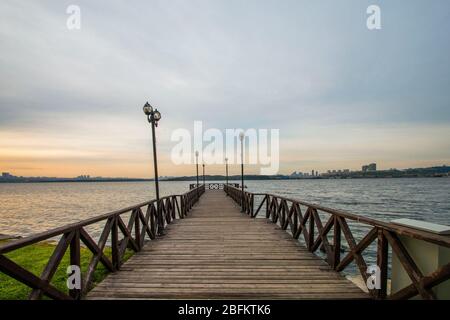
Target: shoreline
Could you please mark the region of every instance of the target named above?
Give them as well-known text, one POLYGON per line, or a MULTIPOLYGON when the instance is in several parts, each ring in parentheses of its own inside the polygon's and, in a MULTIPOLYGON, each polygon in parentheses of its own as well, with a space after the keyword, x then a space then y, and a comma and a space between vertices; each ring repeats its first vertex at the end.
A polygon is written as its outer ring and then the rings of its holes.
MULTIPOLYGON (((279 178, 273 177, 261 178, 243 177, 247 181, 279 181, 306 180, 304 181, 313 180, 353 180, 376 179, 425 179, 450 178, 450 175, 439 175, 437 176, 385 176, 341 177, 320 177, 298 178, 292 178, 286 177, 279 178)), ((134 179, 100 180, 96 180, 54 180, 32 181, 0 181, 0 184, 11 184, 48 183, 86 183, 111 182, 115 183, 126 182, 153 182, 155 179, 134 179)), ((195 182, 197 178, 192 178, 188 178, 160 179, 159 182, 195 182)), ((226 177, 220 178, 220 177, 211 179, 206 177, 205 182, 214 182, 226 180, 226 177)), ((228 181, 240 181, 241 178, 228 177, 228 181)))

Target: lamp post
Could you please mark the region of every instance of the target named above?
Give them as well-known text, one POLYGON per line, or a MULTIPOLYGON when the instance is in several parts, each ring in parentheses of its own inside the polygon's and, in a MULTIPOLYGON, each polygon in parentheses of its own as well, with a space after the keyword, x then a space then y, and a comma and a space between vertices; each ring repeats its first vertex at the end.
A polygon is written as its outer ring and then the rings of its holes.
POLYGON ((225 158, 226 168, 226 185, 228 185, 228 158, 225 158))
POLYGON ((203 185, 205 185, 205 165, 203 162, 202 166, 203 180, 203 185))
POLYGON ((242 191, 241 202, 242 210, 244 210, 244 144, 243 146, 245 136, 243 131, 241 131, 239 135, 239 136, 241 143, 241 187, 242 191))
POLYGON ((196 187, 200 186, 199 185, 199 177, 198 164, 198 160, 199 152, 197 151, 195 152, 196 160, 196 187))
POLYGON ((156 199, 157 206, 158 226, 158 234, 163 236, 164 224, 162 215, 162 211, 160 210, 159 183, 157 162, 156 141, 155 128, 158 124, 158 122, 161 118, 161 114, 158 110, 153 108, 147 101, 142 109, 147 117, 149 123, 151 123, 152 133, 153 153, 155 181, 156 199))
POLYGON ((197 195, 197 199, 199 196, 198 191, 199 183, 199 179, 198 164, 198 160, 199 152, 197 151, 195 151, 196 161, 196 183, 197 195))

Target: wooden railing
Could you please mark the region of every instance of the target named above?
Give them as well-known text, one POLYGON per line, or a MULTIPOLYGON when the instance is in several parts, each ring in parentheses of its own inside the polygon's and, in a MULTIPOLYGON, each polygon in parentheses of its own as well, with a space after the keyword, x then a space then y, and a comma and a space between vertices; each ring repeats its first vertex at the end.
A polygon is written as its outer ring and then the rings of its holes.
POLYGON ((450 263, 440 267, 432 273, 424 275, 401 241, 400 236, 410 237, 450 248, 450 237, 392 224, 342 211, 328 208, 322 206, 271 194, 250 193, 231 186, 225 186, 224 191, 242 207, 242 211, 254 218, 265 205, 265 217, 278 224, 284 230, 289 231, 293 238, 297 239, 303 235, 305 245, 311 253, 321 249, 325 254, 325 261, 337 272, 343 271, 354 261, 365 283, 368 279, 367 264, 362 253, 376 240, 376 259, 380 272, 380 289, 369 290, 372 297, 379 299, 408 299, 418 295, 424 299, 436 299, 432 288, 450 279, 450 263), (389 246, 395 254, 411 280, 411 284, 389 296, 387 295, 389 246), (367 227, 368 231, 360 241, 356 241, 349 224, 361 224, 367 227), (345 249, 342 243, 342 233, 347 243, 347 253, 342 258, 341 253, 345 249), (255 212, 254 205, 255 197, 262 198, 255 212), (326 219, 324 225, 321 219, 326 219))
MULTIPOLYGON (((225 183, 206 183, 205 186, 206 189, 213 190, 219 190, 224 189, 225 183)), ((235 183, 229 183, 228 185, 235 187, 239 187, 239 184, 235 183)), ((192 189, 196 187, 196 185, 195 183, 189 185, 190 189, 192 189)))
POLYGON ((166 225, 176 218, 183 219, 205 191, 205 186, 199 186, 182 195, 173 195, 161 198, 159 201, 153 200, 106 214, 51 230, 25 238, 10 242, 0 247, 0 271, 26 285, 32 289, 29 299, 39 299, 44 295, 53 299, 79 299, 86 294, 91 287, 93 276, 100 261, 109 272, 114 272, 120 269, 127 248, 131 248, 135 252, 140 251, 145 243, 146 236, 151 240, 155 239, 166 225), (80 247, 83 243, 93 254, 86 272, 82 276, 82 284, 80 289, 69 290, 69 294, 59 290, 50 283, 67 250, 70 254, 70 265, 80 266, 80 247), (56 237, 60 237, 58 242, 41 275, 38 276, 24 268, 4 255, 8 253, 56 237), (98 243, 93 239, 86 229, 86 227, 105 221, 98 243), (104 254, 108 239, 111 247, 111 259, 104 254), (123 214, 131 214, 126 225, 122 218, 123 214))

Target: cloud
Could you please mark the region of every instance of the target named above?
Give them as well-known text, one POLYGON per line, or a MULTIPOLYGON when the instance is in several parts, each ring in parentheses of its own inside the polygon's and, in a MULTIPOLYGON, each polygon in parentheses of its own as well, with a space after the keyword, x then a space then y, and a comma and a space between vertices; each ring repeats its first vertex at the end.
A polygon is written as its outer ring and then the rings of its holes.
MULTIPOLYGON (((359 138, 381 146, 375 157, 400 162, 411 158, 411 154, 397 152, 404 141, 400 133, 392 131, 390 139, 370 134, 386 127, 407 126, 411 132, 426 127, 443 128, 450 123, 450 93, 446 87, 450 81, 450 45, 448 38, 450 5, 447 1, 395 3, 382 3, 382 31, 368 31, 365 24, 366 8, 372 2, 355 0, 338 4, 334 1, 201 1, 136 1, 132 3, 79 1, 82 17, 81 31, 69 31, 66 27, 68 1, 31 2, 22 0, 5 0, 0 3, 0 151, 11 158, 4 166, 14 167, 14 153, 18 150, 32 160, 38 149, 51 155, 54 150, 74 161, 102 161, 116 170, 128 158, 149 161, 149 130, 141 109, 146 100, 158 107, 163 115, 158 131, 159 151, 170 154, 170 132, 178 127, 191 128, 194 120, 202 120, 207 127, 228 128, 280 128, 282 140, 299 139, 299 128, 326 132, 332 126, 344 141, 355 134, 350 128, 360 127, 359 138)), ((428 136, 431 148, 417 148, 413 156, 419 160, 433 154, 436 161, 449 160, 448 154, 441 154, 442 140, 428 136)), ((322 161, 350 161, 354 154, 366 154, 364 143, 358 143, 340 151, 340 156, 324 157, 322 161)), ((324 140, 312 137, 302 145, 302 152, 311 154, 319 145, 323 150, 332 150, 335 146, 319 133, 324 140)), ((282 158, 288 163, 302 157, 294 148, 283 151, 282 158)), ((135 167, 134 176, 145 175, 141 167, 135 167)), ((170 174, 171 167, 168 162, 165 174, 170 174)), ((177 168, 177 173, 189 169, 177 168)))

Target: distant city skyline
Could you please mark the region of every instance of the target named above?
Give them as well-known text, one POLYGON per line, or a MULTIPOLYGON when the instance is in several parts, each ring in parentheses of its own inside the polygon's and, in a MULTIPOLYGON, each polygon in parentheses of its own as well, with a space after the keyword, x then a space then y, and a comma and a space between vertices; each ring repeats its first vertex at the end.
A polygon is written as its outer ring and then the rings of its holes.
MULTIPOLYGON (((24 176, 74 177, 85 174, 93 176, 123 176, 133 178, 153 178, 153 171, 150 128, 141 108, 147 100, 163 114, 157 130, 159 175, 173 176, 194 175, 194 165, 174 165, 169 157, 174 144, 170 135, 178 128, 192 129, 194 121, 202 120, 206 127, 223 131, 228 128, 280 129, 280 174, 291 174, 294 170, 326 172, 335 169, 359 170, 363 164, 377 163, 377 169, 430 167, 450 163, 450 54, 448 35, 450 28, 450 2, 445 0, 396 2, 380 2, 382 29, 368 31, 366 9, 373 1, 350 0, 337 4, 332 0, 308 1, 240 1, 134 1, 132 6, 124 2, 103 3, 84 0, 76 1, 81 10, 81 30, 69 30, 66 25, 68 4, 52 1, 5 0, 0 2, 0 135, 0 170, 24 176)), ((207 166, 207 174, 224 174, 224 165, 207 166)), ((246 166, 246 174, 259 174, 259 165, 246 166)), ((239 174, 239 165, 230 165, 230 174, 239 174)))
MULTIPOLYGON (((339 176, 351 175, 355 173, 385 173, 391 171, 403 172, 412 171, 419 173, 423 171, 428 173, 433 172, 438 174, 445 173, 447 176, 450 172, 450 165, 444 165, 421 168, 393 168, 382 170, 378 170, 375 163, 371 163, 370 165, 363 165, 359 170, 343 169, 329 169, 323 172, 319 172, 318 170, 311 170, 311 172, 294 171, 289 174, 265 175, 246 173, 245 176, 262 176, 260 177, 281 176, 294 178, 309 177, 326 177, 338 175, 339 176)), ((94 180, 109 180, 113 179, 146 180, 152 180, 152 178, 117 176, 107 176, 107 177, 85 174, 72 177, 68 176, 61 177, 51 176, 26 176, 16 175, 10 172, 2 172, 0 169, 0 181, 19 179, 61 179, 85 181, 94 180)), ((162 175, 158 176, 160 180, 169 180, 186 177, 195 177, 194 173, 185 175, 175 176, 162 175)), ((205 176, 212 177, 219 176, 225 179, 225 174, 221 173, 205 173, 205 176)), ((240 174, 235 173, 233 174, 229 174, 230 177, 240 177, 240 174)), ((199 176, 204 175, 200 171, 199 176)))

